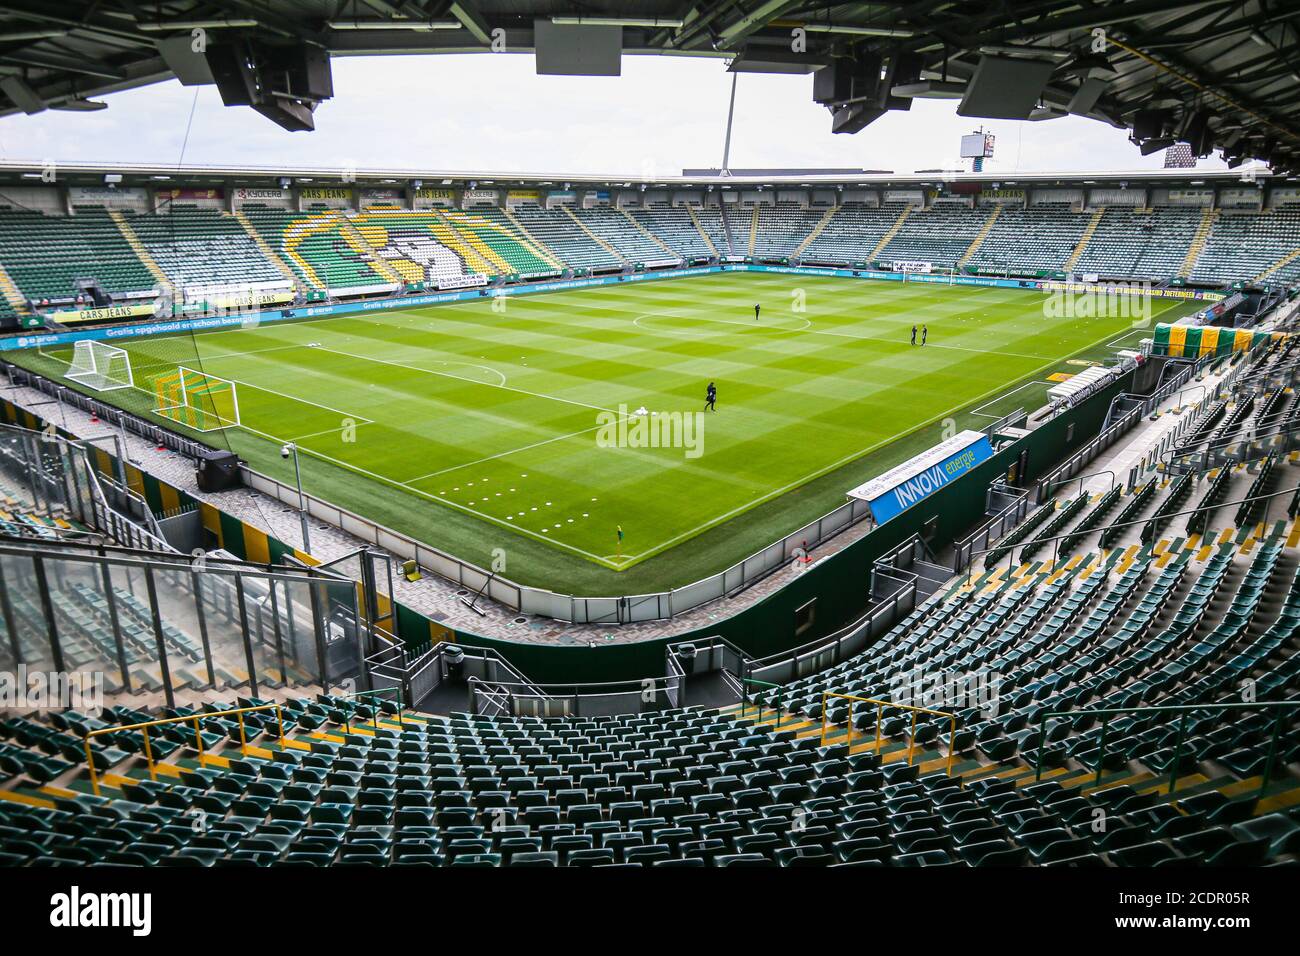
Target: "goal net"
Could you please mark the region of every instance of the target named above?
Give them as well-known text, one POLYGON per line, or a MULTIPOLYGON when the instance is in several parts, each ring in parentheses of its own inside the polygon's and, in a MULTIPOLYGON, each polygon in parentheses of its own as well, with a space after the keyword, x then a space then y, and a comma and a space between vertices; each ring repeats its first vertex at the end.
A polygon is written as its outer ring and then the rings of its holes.
POLYGON ((73 355, 65 377, 96 391, 107 391, 132 387, 134 383, 129 354, 123 349, 97 341, 84 340, 75 342, 73 355))
POLYGON ((213 431, 239 425, 240 421, 236 383, 181 366, 174 372, 161 375, 154 380, 154 391, 156 406, 153 410, 156 414, 200 432, 213 431))

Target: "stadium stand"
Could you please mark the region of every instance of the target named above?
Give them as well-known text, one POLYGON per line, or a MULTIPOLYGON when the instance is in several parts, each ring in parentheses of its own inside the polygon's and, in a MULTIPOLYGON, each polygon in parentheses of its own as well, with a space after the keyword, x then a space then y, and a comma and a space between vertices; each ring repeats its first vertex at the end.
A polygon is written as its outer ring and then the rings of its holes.
POLYGON ((979 270, 994 271, 1016 269, 1032 271, 1053 272, 1063 269, 1082 237, 1090 216, 1071 212, 1068 203, 1043 203, 1030 207, 1004 206, 989 234, 967 264, 979 270))
POLYGON ((934 205, 930 209, 913 211, 902 228, 878 253, 879 259, 925 261, 954 268, 980 231, 987 217, 986 212, 957 205, 934 205))
POLYGON ((1160 281, 1176 276, 1191 245, 1201 218, 1200 209, 1173 207, 1158 207, 1148 210, 1108 206, 1074 270, 1086 274, 1094 273, 1106 279, 1148 279, 1160 281))
POLYGON ((670 207, 665 203, 629 210, 631 216, 641 227, 658 238, 678 255, 685 259, 706 258, 717 254, 716 245, 712 245, 699 230, 687 209, 670 207))
POLYGON ((893 201, 877 206, 855 201, 821 209, 785 201, 776 204, 697 208, 660 202, 639 209, 542 207, 535 203, 426 210, 383 208, 349 211, 320 207, 301 212, 249 202, 233 214, 176 202, 158 214, 78 206, 73 216, 0 208, 0 319, 26 310, 28 300, 71 301, 81 280, 94 280, 111 300, 152 295, 159 287, 296 282, 299 291, 370 295, 406 283, 453 282, 464 276, 551 276, 562 270, 608 270, 679 259, 737 256, 843 265, 899 260, 929 262, 937 269, 1047 276, 1066 271, 1118 280, 1168 281, 1180 276, 1203 285, 1222 286, 1234 281, 1290 282, 1300 277, 1300 205, 1260 211, 1218 210, 1207 216, 1200 207, 1104 207, 1076 210, 1068 203, 936 204, 927 209, 893 201))
POLYGON ((131 247, 109 214, 98 206, 75 207, 73 215, 49 215, 32 211, 8 209, 0 213, 0 262, 23 295, 31 300, 42 299, 67 300, 76 296, 78 279, 95 278, 108 295, 119 296, 135 293, 154 294, 159 284, 131 247))
POLYGON ((723 210, 719 208, 701 208, 693 210, 688 210, 695 222, 699 231, 706 236, 718 255, 724 257, 731 255, 738 255, 739 251, 733 247, 723 210))
POLYGON ((597 238, 612 247, 620 257, 629 262, 663 261, 675 257, 664 243, 648 235, 637 226, 636 222, 622 212, 605 207, 573 208, 573 213, 579 222, 597 238))
POLYGON ((577 269, 608 269, 621 267, 624 261, 607 245, 602 245, 581 227, 581 222, 562 209, 544 209, 535 203, 521 203, 513 207, 513 212, 530 234, 549 248, 569 267, 577 269))
MULTIPOLYGON (((415 713, 384 696, 352 697, 320 692, 311 667, 288 666, 269 644, 257 647, 258 695, 236 696, 247 682, 238 653, 215 666, 192 626, 165 620, 161 638, 181 683, 205 702, 157 707, 156 636, 147 601, 115 584, 110 614, 102 578, 71 574, 50 591, 63 647, 74 667, 114 657, 113 627, 121 630, 132 686, 98 717, 72 710, 0 718, 0 856, 4 863, 177 865, 736 866, 905 865, 1227 866, 1293 862, 1299 852, 1300 707, 1290 706, 1300 679, 1300 565, 1285 500, 1232 512, 1217 505, 1295 482, 1295 462, 1240 439, 1288 416, 1290 382, 1300 373, 1289 341, 1266 354, 1185 429, 1190 439, 1137 487, 1066 493, 1033 511, 990 552, 996 559, 947 583, 858 655, 757 694, 754 703, 582 718, 415 713), (1208 469, 1186 457, 1207 435, 1220 460, 1208 469), (873 706, 878 699, 908 704, 926 713, 873 706), (147 755, 138 724, 156 721, 147 755), (995 687, 970 683, 975 673, 996 675, 995 687), (1242 680, 1252 681, 1258 694, 1243 702, 1242 680)), ((43 614, 36 581, 10 575, 5 580, 18 629, 0 652, 40 662, 43 614)))
POLYGON ((822 232, 806 246, 801 256, 805 261, 816 262, 851 263, 867 260, 886 233, 898 219, 902 207, 897 204, 887 204, 883 207, 869 206, 859 203, 847 203, 839 207, 835 215, 822 232))
POLYGON ((172 204, 165 212, 155 215, 136 215, 130 217, 131 228, 144 244, 153 259, 176 286, 275 282, 284 280, 282 274, 264 255, 236 220, 222 212, 172 204))
POLYGON ((1273 267, 1300 248, 1300 207, 1290 206, 1264 213, 1222 210, 1209 235, 1208 241, 1190 273, 1190 279, 1199 282, 1215 282, 1233 275, 1252 278, 1269 275, 1281 282, 1290 283, 1300 279, 1300 259, 1293 259, 1273 272, 1273 267))
POLYGON ((758 258, 788 258, 794 256, 801 243, 819 223, 826 211, 805 209, 794 203, 778 203, 772 206, 758 206, 756 242, 752 254, 758 258))

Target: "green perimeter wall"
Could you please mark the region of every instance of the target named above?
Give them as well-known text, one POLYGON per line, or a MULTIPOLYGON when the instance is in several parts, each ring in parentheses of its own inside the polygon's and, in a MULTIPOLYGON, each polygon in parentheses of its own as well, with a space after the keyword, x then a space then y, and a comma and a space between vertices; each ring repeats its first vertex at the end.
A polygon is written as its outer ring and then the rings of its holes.
MULTIPOLYGON (((1033 481, 1099 432, 1113 397, 1131 388, 1132 371, 1079 406, 1056 417, 957 480, 834 555, 814 565, 783 588, 737 614, 689 632, 626 644, 594 638, 598 646, 525 643, 453 630, 398 602, 394 606, 398 634, 411 646, 446 640, 469 646, 495 649, 533 681, 544 683, 574 683, 636 680, 665 674, 665 647, 670 643, 720 635, 757 659, 820 639, 858 619, 867 608, 870 571, 875 561, 921 529, 932 518, 936 519, 933 544, 940 549, 973 527, 967 515, 984 515, 988 484, 1007 473, 1024 449, 1028 451, 1026 477, 1033 481), (796 610, 816 597, 816 622, 806 633, 794 635, 796 610)), ((286 554, 312 565, 318 561, 209 503, 197 501, 186 492, 128 465, 128 482, 159 514, 192 505, 200 510, 204 525, 221 547, 241 559, 261 564, 278 564, 286 554)), ((7 400, 0 400, 0 420, 36 431, 44 427, 44 420, 7 400)), ((100 471, 115 476, 116 460, 107 452, 95 449, 94 459, 100 471)))

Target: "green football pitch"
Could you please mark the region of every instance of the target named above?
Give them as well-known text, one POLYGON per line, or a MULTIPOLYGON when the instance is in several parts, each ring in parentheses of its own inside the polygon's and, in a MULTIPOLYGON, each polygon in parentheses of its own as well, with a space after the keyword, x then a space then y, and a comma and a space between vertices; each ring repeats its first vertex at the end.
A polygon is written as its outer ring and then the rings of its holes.
MULTIPOLYGON (((766 273, 726 273, 310 320, 269 323, 204 333, 118 341, 129 352, 135 387, 105 392, 98 397, 148 417, 177 401, 178 366, 203 374, 196 409, 217 379, 234 382, 240 424, 199 434, 189 426, 222 424, 215 413, 165 416, 171 428, 236 451, 255 468, 291 483, 293 467, 278 454, 281 442, 295 441, 303 451, 304 485, 309 492, 483 567, 504 556, 506 577, 567 593, 635 593, 684 584, 727 566, 843 502, 845 490, 940 440, 943 427, 981 427, 1014 408, 1041 406, 1052 373, 1070 373, 1150 334, 1154 316, 1137 330, 1131 317, 1053 318, 1042 292, 766 273), (929 326, 926 346, 908 344, 912 324, 929 326), (717 410, 703 411, 708 382, 717 383, 717 410)), ((20 353, 15 360, 53 376, 66 374, 72 349, 20 353)), ((1153 311, 1179 315, 1191 306, 1153 301, 1153 311)))

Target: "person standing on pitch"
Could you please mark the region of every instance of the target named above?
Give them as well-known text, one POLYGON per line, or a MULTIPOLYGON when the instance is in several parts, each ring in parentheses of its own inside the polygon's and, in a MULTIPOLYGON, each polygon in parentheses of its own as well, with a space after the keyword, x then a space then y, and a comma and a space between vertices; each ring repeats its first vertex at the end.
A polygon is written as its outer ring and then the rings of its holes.
POLYGON ((928 335, 928 326, 922 325, 922 334, 921 345, 925 346, 928 335))
POLYGON ((706 396, 705 410, 712 410, 716 411, 716 397, 717 391, 714 383, 710 382, 707 387, 706 396))
POLYGON ((756 323, 759 319, 760 309, 760 304, 754 304, 755 319, 756 323))
POLYGON ((910 345, 915 346, 916 344, 917 328, 914 324, 911 329, 911 340, 910 345))

